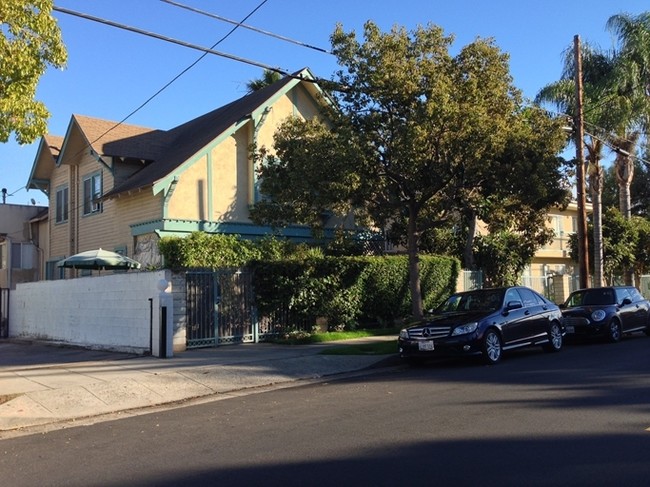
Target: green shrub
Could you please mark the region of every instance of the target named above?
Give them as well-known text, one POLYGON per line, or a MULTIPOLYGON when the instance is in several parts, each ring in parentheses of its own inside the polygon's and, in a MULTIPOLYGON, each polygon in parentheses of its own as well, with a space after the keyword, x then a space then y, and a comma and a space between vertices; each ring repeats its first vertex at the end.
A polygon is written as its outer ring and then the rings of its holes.
POLYGON ((189 268, 216 268, 237 267, 245 265, 252 260, 257 259, 261 256, 260 251, 252 241, 241 240, 237 235, 211 234, 203 232, 194 232, 186 237, 164 237, 158 244, 166 266, 172 269, 189 268))
MULTIPOLYGON (((411 299, 409 285, 408 261, 406 256, 393 256, 325 257, 321 248, 295 243, 275 237, 266 237, 256 242, 242 240, 238 236, 195 232, 186 237, 164 237, 158 245, 168 267, 173 269, 194 268, 227 268, 249 266, 254 270, 255 303, 260 316, 275 316, 280 312, 284 328, 311 332, 318 319, 325 319, 328 331, 353 330, 361 324, 368 326, 391 327, 411 314, 411 299)), ((424 309, 433 308, 454 291, 461 264, 455 259, 446 257, 422 255, 420 259, 420 276, 424 309)))
MULTIPOLYGON (((391 326, 411 314, 407 257, 403 256, 385 257, 330 257, 297 261, 257 262, 255 266, 255 282, 256 302, 260 314, 272 313, 279 309, 287 309, 297 322, 304 320, 312 326, 318 317, 326 318, 329 331, 354 329, 361 323, 368 325, 391 326)), ((422 256, 420 262, 424 308, 433 308, 455 289, 460 266, 456 259, 433 256, 422 256)))

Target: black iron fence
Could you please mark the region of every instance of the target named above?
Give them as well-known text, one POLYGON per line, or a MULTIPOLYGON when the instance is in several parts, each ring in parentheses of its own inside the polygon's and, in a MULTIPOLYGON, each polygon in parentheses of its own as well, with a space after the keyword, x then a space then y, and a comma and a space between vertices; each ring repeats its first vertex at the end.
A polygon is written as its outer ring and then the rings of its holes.
POLYGON ((0 338, 8 338, 9 308, 9 288, 0 288, 0 338))

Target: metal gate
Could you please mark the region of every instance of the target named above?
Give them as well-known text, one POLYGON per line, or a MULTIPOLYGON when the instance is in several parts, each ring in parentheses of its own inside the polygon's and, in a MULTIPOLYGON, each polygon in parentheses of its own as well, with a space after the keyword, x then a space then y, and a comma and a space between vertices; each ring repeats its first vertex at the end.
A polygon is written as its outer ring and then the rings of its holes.
POLYGON ((0 288, 0 338, 8 338, 8 323, 9 292, 10 292, 8 288, 0 288))
POLYGON ((252 287, 252 273, 248 271, 230 270, 218 271, 191 271, 186 273, 186 300, 187 348, 194 348, 216 346, 220 344, 250 342, 258 342, 252 287))

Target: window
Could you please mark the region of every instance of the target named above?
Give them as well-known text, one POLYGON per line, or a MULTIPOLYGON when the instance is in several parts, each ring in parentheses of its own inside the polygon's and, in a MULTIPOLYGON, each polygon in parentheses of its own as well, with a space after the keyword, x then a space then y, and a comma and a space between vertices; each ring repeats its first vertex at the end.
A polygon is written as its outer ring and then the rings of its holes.
POLYGON ((615 288, 617 304, 622 304, 624 299, 628 298, 632 301, 633 301, 631 297, 627 288, 617 288, 616 290, 615 288))
POLYGON ((551 219, 551 224, 553 229, 555 233, 555 237, 560 237, 563 232, 562 229, 562 224, 561 217, 557 216, 552 216, 551 219))
POLYGON ((513 301, 521 301, 521 297, 516 290, 517 289, 508 289, 506 295, 505 299, 506 305, 513 301))
POLYGON ((56 215, 55 219, 56 223, 68 222, 69 191, 69 189, 67 186, 61 188, 56 191, 56 215))
POLYGON ((11 267, 14 269, 34 269, 34 260, 35 246, 30 243, 11 243, 11 267))
POLYGON ((56 280, 64 278, 64 273, 65 269, 57 266, 58 260, 54 260, 46 262, 45 277, 46 280, 56 280))
POLYGON ((523 305, 525 307, 534 306, 539 304, 543 304, 543 301, 533 292, 529 290, 521 287, 518 291, 522 297, 523 305))
POLYGON ((632 288, 628 288, 628 291, 631 298, 633 302, 637 302, 644 299, 639 290, 633 287, 632 288))
POLYGON ((101 173, 96 173, 83 179, 83 214, 87 215, 92 213, 101 212, 101 204, 98 200, 102 194, 101 173))

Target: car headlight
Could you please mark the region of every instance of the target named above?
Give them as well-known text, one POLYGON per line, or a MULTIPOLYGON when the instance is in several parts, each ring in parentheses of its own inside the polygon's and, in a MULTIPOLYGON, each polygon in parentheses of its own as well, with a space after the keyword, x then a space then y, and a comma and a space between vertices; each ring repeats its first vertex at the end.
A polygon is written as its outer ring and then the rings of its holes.
POLYGON ((592 312, 591 316, 592 320, 596 322, 601 321, 606 318, 606 312, 603 310, 596 310, 592 312))
POLYGON ((401 329, 399 333, 399 338, 405 339, 409 339, 409 334, 407 330, 405 329, 401 329))
POLYGON ((477 330, 478 326, 478 322, 472 322, 474 323, 470 323, 456 327, 452 332, 452 336, 461 335, 472 333, 477 330))

